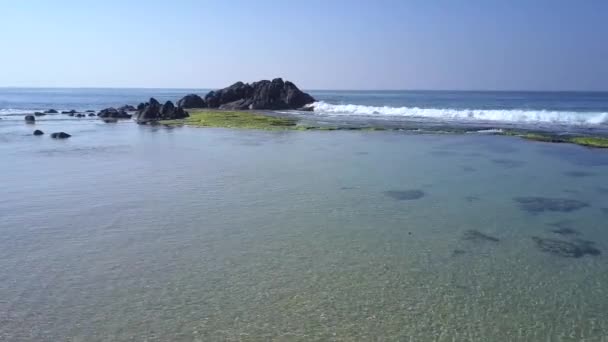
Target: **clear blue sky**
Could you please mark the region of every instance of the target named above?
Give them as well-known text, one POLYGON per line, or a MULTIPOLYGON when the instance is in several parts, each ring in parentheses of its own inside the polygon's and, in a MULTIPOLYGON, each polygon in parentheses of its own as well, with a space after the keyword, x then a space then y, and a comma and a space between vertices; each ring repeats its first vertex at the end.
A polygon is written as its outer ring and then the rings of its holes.
POLYGON ((338 1, 192 0, 157 1, 121 0, 74 1, 64 0, 0 0, 0 86, 207 87, 222 87, 238 80, 251 81, 282 76, 307 89, 518 89, 541 90, 608 90, 608 0, 503 0, 338 1))

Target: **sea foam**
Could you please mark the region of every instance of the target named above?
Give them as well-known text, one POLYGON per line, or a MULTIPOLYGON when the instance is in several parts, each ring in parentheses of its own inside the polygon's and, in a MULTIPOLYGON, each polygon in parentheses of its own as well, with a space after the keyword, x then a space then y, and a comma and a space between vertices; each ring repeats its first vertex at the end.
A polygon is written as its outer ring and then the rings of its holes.
POLYGON ((347 116, 396 117, 424 118, 442 120, 465 121, 501 122, 520 123, 543 123, 567 125, 579 125, 588 126, 608 124, 608 112, 581 112, 513 109, 456 109, 405 107, 371 106, 348 104, 336 105, 321 101, 313 104, 315 113, 336 116, 342 115, 347 116))

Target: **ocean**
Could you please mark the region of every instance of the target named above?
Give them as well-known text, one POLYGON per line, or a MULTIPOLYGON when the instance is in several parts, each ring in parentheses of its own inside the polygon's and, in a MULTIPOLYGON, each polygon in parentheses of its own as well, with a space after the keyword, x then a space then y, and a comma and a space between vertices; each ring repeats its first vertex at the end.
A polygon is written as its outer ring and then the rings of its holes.
MULTIPOLYGON (((138 125, 129 120, 109 124, 95 118, 75 118, 60 114, 39 117, 34 125, 24 123, 23 114, 42 109, 83 110, 138 103, 152 96, 161 101, 176 100, 187 93, 205 90, 105 89, 4 89, 0 89, 0 328, 1 341, 608 341, 608 151, 574 145, 526 141, 517 137, 488 135, 478 131, 455 135, 434 131, 263 131, 138 125), (48 132, 69 132, 73 137, 59 141, 48 137, 48 132), (33 129, 44 130, 45 136, 32 136, 33 129)), ((564 132, 579 130, 602 132, 607 124, 608 93, 427 92, 315 91, 315 111, 291 113, 307 120, 350 124, 362 121, 407 126, 432 124, 496 128, 518 126, 564 132)))

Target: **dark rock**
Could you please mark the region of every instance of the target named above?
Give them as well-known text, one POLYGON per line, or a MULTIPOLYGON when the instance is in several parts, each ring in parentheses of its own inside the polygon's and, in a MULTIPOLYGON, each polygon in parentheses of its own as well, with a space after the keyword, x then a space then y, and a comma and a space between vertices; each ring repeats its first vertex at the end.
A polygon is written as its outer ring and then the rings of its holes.
POLYGON ((518 197, 513 199, 520 204, 520 208, 531 213, 540 213, 545 211, 562 212, 569 212, 581 209, 590 205, 588 203, 576 200, 559 198, 531 197, 518 197))
POLYGON ((120 107, 119 106, 118 111, 130 112, 128 111, 134 112, 132 111, 137 111, 137 108, 131 105, 125 105, 120 107))
POLYGON ((210 92, 206 95, 204 100, 209 108, 234 109, 268 109, 272 110, 281 109, 300 109, 306 105, 315 102, 314 98, 298 89, 293 83, 288 81, 284 82, 280 77, 271 81, 264 80, 248 84, 242 82, 238 82, 226 88, 210 92))
POLYGON ((56 132, 51 134, 51 138, 58 139, 63 139, 71 137, 72 136, 64 132, 56 132))
POLYGON ((385 191, 384 193, 385 195, 394 199, 402 201, 403 200, 416 200, 422 198, 425 194, 423 191, 419 190, 408 190, 400 191, 395 190, 391 191, 385 191))
POLYGON ((125 119, 130 119, 132 115, 130 115, 123 110, 119 110, 111 107, 101 110, 98 114, 99 118, 125 119))
POLYGON ((299 111, 314 112, 314 106, 303 106, 305 107, 297 108, 298 112, 299 111))
POLYGON ((476 230, 468 230, 464 232, 462 239, 465 240, 475 242, 493 242, 497 243, 501 240, 497 238, 480 232, 476 230))
POLYGON ((44 111, 44 113, 49 114, 57 114, 58 112, 58 111, 54 109, 51 109, 44 111))
POLYGON ((176 107, 171 101, 167 101, 166 103, 161 106, 159 102, 155 99, 151 98, 149 102, 144 105, 142 110, 138 110, 137 115, 137 119, 138 123, 144 123, 161 120, 165 120, 180 119, 188 117, 188 113, 184 111, 184 109, 180 107, 176 107))
POLYGON ((69 110, 71 111, 63 111, 60 113, 65 114, 75 114, 78 112, 74 110, 69 110))
POLYGON ((96 116, 96 114, 94 113, 89 113, 88 115, 89 117, 96 116))
POLYGON ((35 112, 34 115, 37 116, 44 116, 47 114, 40 112, 35 112))
POLYGON ((34 123, 36 120, 34 115, 26 115, 25 118, 24 118, 27 123, 34 123))
POLYGON ((77 114, 75 116, 80 118, 85 117, 85 115, 81 113, 77 114))
POLYGON ((93 113, 96 111, 92 110, 86 110, 85 113, 93 113))
POLYGON ((568 241, 553 239, 548 239, 537 237, 532 237, 532 239, 536 244, 536 245, 541 251, 553 254, 562 257, 579 258, 586 255, 597 256, 602 253, 599 249, 595 248, 594 243, 590 241, 577 239, 573 241, 568 241))
POLYGON ((33 135, 37 136, 45 134, 44 133, 44 132, 40 130, 35 130, 33 133, 33 135))
POLYGON ((207 106, 205 100, 198 95, 194 94, 188 94, 181 99, 177 102, 177 106, 183 108, 204 108, 207 106))
POLYGON ((73 117, 74 116, 76 115, 73 113, 69 113, 68 115, 73 117))
POLYGON ((145 109, 146 104, 144 103, 139 103, 136 109, 138 110, 136 111, 143 111, 144 107, 145 109))

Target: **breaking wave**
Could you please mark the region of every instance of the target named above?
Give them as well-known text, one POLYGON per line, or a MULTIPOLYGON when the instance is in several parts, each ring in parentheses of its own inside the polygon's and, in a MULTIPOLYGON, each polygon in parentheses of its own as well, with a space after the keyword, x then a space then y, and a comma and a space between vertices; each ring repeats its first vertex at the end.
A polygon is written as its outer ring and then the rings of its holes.
POLYGON ((426 118, 428 119, 462 121, 506 122, 513 123, 537 123, 586 126, 608 124, 608 112, 583 112, 509 109, 454 109, 406 107, 383 107, 347 104, 342 105, 331 104, 321 101, 313 104, 315 113, 336 116, 342 115, 349 116, 394 117, 426 118))

